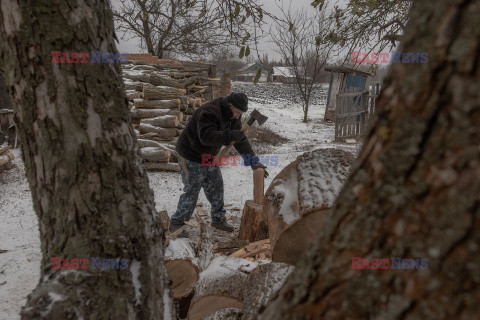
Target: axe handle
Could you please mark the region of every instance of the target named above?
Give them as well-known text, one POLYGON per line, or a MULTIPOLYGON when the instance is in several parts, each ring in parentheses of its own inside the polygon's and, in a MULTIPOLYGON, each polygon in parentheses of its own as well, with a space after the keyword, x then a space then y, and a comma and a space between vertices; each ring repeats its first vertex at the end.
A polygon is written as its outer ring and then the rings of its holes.
MULTIPOLYGON (((219 152, 218 157, 220 163, 224 155, 228 152, 230 148, 234 145, 235 141, 232 141, 229 145, 225 147, 219 152)), ((244 121, 242 125, 241 131, 245 132, 249 126, 247 123, 247 121, 244 121)))

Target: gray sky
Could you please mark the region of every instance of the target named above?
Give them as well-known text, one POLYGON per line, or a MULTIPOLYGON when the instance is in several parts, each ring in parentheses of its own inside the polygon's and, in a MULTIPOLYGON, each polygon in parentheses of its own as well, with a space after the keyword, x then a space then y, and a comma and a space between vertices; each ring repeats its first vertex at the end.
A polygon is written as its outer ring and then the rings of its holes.
MULTIPOLYGON (((275 15, 281 15, 281 12, 277 6, 283 4, 287 9, 289 5, 293 10, 301 9, 304 8, 314 10, 310 4, 313 0, 259 0, 259 3, 263 5, 264 10, 268 11, 275 15)), ((144 52, 139 48, 139 39, 122 39, 120 33, 116 33, 119 39, 119 43, 117 45, 119 52, 137 53, 144 52)), ((267 52, 270 58, 275 58, 277 56, 272 49, 272 47, 267 38, 267 39, 263 40, 259 47, 260 54, 267 52)), ((269 25, 264 26, 264 31, 268 33, 269 25)), ((114 7, 118 0, 111 0, 114 7)))

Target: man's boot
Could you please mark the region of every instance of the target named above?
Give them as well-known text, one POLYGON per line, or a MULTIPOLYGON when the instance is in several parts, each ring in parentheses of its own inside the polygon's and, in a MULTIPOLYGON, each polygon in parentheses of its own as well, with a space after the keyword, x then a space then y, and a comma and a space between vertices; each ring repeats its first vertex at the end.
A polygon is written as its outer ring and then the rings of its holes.
MULTIPOLYGON (((185 224, 176 224, 172 222, 171 222, 169 227, 169 231, 172 233, 185 226, 185 224)), ((177 237, 178 238, 187 238, 189 237, 188 232, 185 231, 187 230, 183 230, 177 237)))
POLYGON ((234 230, 234 228, 225 221, 221 223, 212 223, 211 226, 217 229, 227 232, 233 232, 234 230))

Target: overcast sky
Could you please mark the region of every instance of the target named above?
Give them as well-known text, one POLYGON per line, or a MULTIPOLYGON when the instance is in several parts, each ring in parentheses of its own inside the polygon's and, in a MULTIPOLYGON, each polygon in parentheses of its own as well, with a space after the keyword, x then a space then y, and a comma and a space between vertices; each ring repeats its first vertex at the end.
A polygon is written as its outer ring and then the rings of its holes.
MULTIPOLYGON (((304 8, 314 10, 311 4, 312 0, 259 0, 259 3, 263 5, 264 10, 268 11, 275 15, 281 15, 281 12, 277 5, 282 5, 286 7, 290 6, 292 10, 296 10, 304 8)), ((119 39, 119 43, 117 45, 119 52, 138 53, 145 52, 140 49, 138 39, 122 39, 120 33, 116 33, 119 39)), ((260 53, 267 52, 271 58, 275 58, 277 56, 274 52, 271 47, 272 47, 268 40, 264 40, 259 46, 260 53)), ((111 0, 112 5, 116 6, 115 5, 118 0, 111 0)), ((268 32, 269 26, 267 25, 264 29, 265 32, 268 32)))

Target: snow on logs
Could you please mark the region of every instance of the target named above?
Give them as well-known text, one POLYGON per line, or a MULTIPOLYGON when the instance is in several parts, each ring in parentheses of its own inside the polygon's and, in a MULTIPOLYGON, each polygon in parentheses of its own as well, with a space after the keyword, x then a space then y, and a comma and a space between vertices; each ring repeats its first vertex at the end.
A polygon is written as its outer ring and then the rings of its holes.
POLYGON ((209 79, 206 71, 201 68, 180 66, 176 64, 172 66, 166 65, 155 65, 141 61, 131 61, 126 64, 122 64, 124 81, 132 117, 132 121, 137 137, 143 141, 139 142, 142 149, 141 154, 145 162, 147 170, 179 171, 178 156, 174 149, 176 145, 167 145, 167 143, 175 143, 190 118, 198 107, 205 103, 203 96, 209 85, 218 83, 219 79, 209 79), (148 144, 144 141, 157 142, 158 144, 148 144))
POLYGON ((347 176, 354 159, 354 155, 342 149, 318 149, 301 155, 278 174, 267 189, 263 203, 264 214, 268 228, 273 261, 287 263, 293 265, 316 238, 347 176))
POLYGON ((223 309, 235 308, 239 309, 243 309, 245 285, 249 272, 259 265, 257 263, 242 259, 224 256, 220 256, 211 261, 207 269, 201 272, 198 279, 195 292, 189 309, 188 316, 188 320, 199 320, 204 318, 223 309))
POLYGON ((242 320, 252 320, 257 319, 257 315, 260 308, 266 305, 271 297, 281 289, 289 274, 295 269, 292 266, 282 263, 271 262, 266 264, 260 264, 259 266, 252 270, 245 284, 244 301, 242 320))
POLYGON ((194 291, 196 283, 198 279, 199 270, 198 263, 198 259, 195 255, 195 251, 190 243, 188 238, 178 238, 169 242, 169 246, 165 250, 165 265, 169 276, 172 281, 171 289, 172 289, 174 298, 184 298, 190 295, 194 291))

